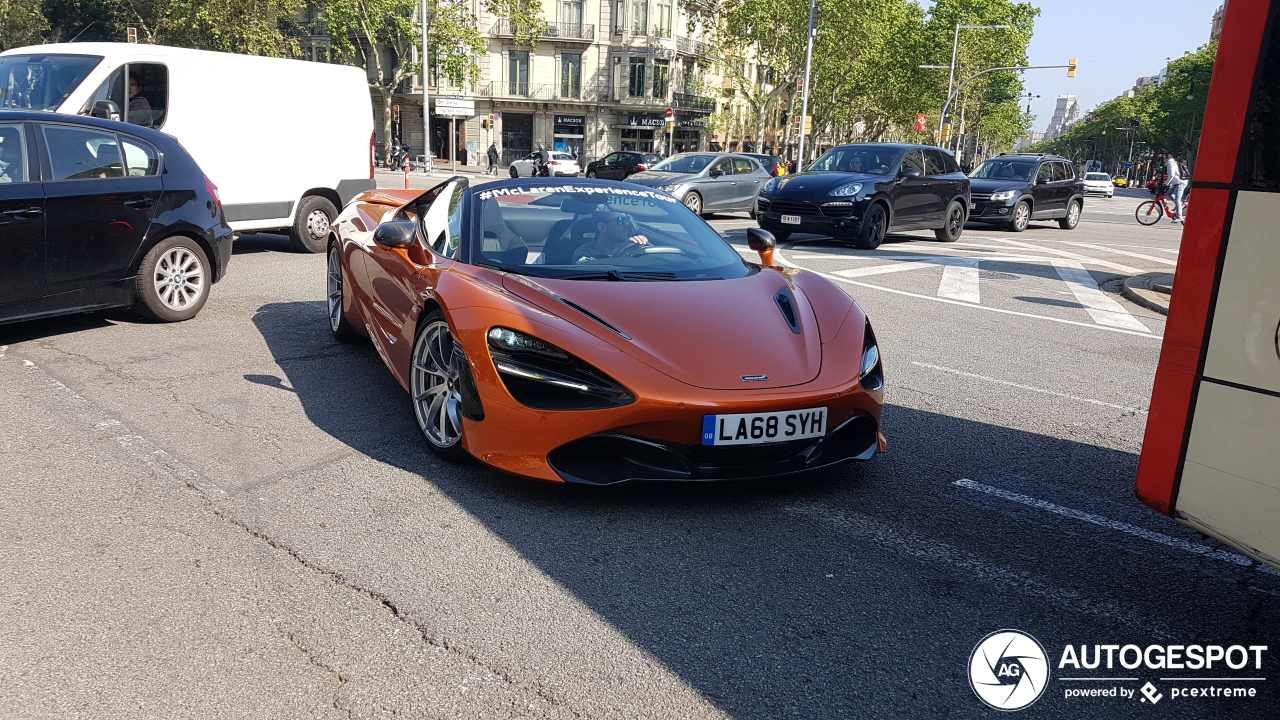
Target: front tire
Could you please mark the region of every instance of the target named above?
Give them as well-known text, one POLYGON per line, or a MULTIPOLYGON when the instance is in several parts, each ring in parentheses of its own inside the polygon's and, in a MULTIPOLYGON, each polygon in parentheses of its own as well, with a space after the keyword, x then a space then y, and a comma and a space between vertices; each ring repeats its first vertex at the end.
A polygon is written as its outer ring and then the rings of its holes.
POLYGON ((1078 225, 1082 210, 1082 202, 1077 200, 1070 203, 1066 217, 1059 219, 1059 227, 1066 230, 1074 230, 1078 225))
POLYGON ((175 236, 163 240, 151 249, 143 259, 135 282, 133 310, 144 318, 162 322, 179 322, 193 318, 206 303, 211 279, 210 266, 205 252, 193 239, 182 236, 175 236))
POLYGON ((344 301, 345 285, 339 246, 336 242, 330 245, 328 256, 327 291, 329 316, 331 333, 338 342, 349 343, 357 341, 361 336, 348 322, 345 314, 344 301))
POLYGON ((457 345, 443 312, 436 310, 427 315, 419 325, 411 358, 410 379, 411 400, 418 426, 429 448, 439 457, 450 462, 460 462, 468 456, 462 441, 462 371, 459 363, 466 362, 465 355, 457 345))
POLYGON ((307 253, 317 253, 325 251, 333 220, 337 215, 337 210, 333 203, 324 197, 314 195, 303 198, 298 208, 293 226, 290 231, 291 245, 295 251, 307 253))
POLYGON ((883 207, 877 203, 869 207, 858 233, 853 239, 853 244, 856 248, 864 250, 874 250, 881 244, 887 228, 886 216, 883 207))
POLYGON ((945 216, 946 222, 943 228, 935 230, 936 239, 943 242, 955 242, 961 237, 966 219, 966 213, 961 203, 953 201, 949 206, 945 216))
POLYGON ((695 192, 690 192, 682 199, 682 203, 693 212, 701 217, 704 216, 703 209, 703 200, 699 193, 695 192))
POLYGON ((1138 222, 1145 226, 1150 226, 1156 224, 1164 214, 1164 210, 1163 205, 1152 200, 1142 202, 1138 205, 1135 211, 1135 216, 1138 222))
POLYGON ((593 170, 587 172, 586 177, 590 179, 597 179, 597 175, 595 171, 593 170))
POLYGON ((1031 207, 1029 202, 1021 201, 1015 207, 1013 213, 1013 218, 1009 225, 1009 230, 1013 232, 1022 232, 1026 230, 1030 221, 1031 215, 1031 207))

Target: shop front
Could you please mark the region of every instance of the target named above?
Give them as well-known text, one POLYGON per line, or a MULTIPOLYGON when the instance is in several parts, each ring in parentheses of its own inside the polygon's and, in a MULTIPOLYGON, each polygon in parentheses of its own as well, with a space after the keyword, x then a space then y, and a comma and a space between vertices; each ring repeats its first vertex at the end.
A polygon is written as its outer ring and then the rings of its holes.
POLYGON ((676 115, 673 143, 673 153, 694 152, 705 149, 705 130, 708 123, 709 115, 698 113, 682 113, 676 115))
POLYGON ((649 114, 637 115, 626 115, 626 123, 613 126, 618 135, 617 149, 644 152, 665 152, 665 146, 666 136, 664 131, 665 117, 657 114, 649 114))
POLYGON ((578 158, 583 157, 583 145, 585 137, 586 117, 581 115, 566 115, 554 114, 553 119, 553 150, 561 152, 567 152, 578 158))

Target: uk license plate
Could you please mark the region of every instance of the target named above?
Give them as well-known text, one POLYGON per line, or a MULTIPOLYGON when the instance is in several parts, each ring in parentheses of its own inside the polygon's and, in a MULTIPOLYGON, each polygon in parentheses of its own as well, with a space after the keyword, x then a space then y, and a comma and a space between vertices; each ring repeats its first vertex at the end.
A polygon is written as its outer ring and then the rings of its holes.
POLYGON ((797 225, 801 223, 801 219, 800 216, 794 215, 781 215, 781 222, 785 224, 795 224, 797 225))
POLYGON ((739 445, 784 442, 808 438, 822 437, 826 434, 827 414, 825 407, 780 412, 716 415, 704 416, 702 445, 739 445))

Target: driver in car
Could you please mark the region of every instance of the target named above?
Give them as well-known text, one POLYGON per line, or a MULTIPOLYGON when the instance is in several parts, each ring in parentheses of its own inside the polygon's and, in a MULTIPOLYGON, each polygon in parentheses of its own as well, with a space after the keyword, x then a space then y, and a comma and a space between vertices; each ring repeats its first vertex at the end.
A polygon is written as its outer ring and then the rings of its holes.
POLYGON ((577 248, 573 254, 573 262, 578 263, 590 260, 637 256, 649 242, 647 237, 637 231, 629 215, 612 211, 596 212, 593 217, 596 227, 595 237, 577 248))

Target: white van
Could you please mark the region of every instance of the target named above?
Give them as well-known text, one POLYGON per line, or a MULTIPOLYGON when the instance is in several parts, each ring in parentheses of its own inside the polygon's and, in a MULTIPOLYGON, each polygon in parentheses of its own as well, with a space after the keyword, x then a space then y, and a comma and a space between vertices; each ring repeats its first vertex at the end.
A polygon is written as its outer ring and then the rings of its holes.
POLYGON ((342 206, 359 192, 375 187, 373 168, 373 114, 365 70, 356 67, 141 44, 115 43, 67 43, 22 47, 0 53, 0 109, 40 110, 111 117, 160 130, 178 139, 217 187, 229 225, 237 231, 288 230, 297 250, 323 252, 331 223, 342 206))

